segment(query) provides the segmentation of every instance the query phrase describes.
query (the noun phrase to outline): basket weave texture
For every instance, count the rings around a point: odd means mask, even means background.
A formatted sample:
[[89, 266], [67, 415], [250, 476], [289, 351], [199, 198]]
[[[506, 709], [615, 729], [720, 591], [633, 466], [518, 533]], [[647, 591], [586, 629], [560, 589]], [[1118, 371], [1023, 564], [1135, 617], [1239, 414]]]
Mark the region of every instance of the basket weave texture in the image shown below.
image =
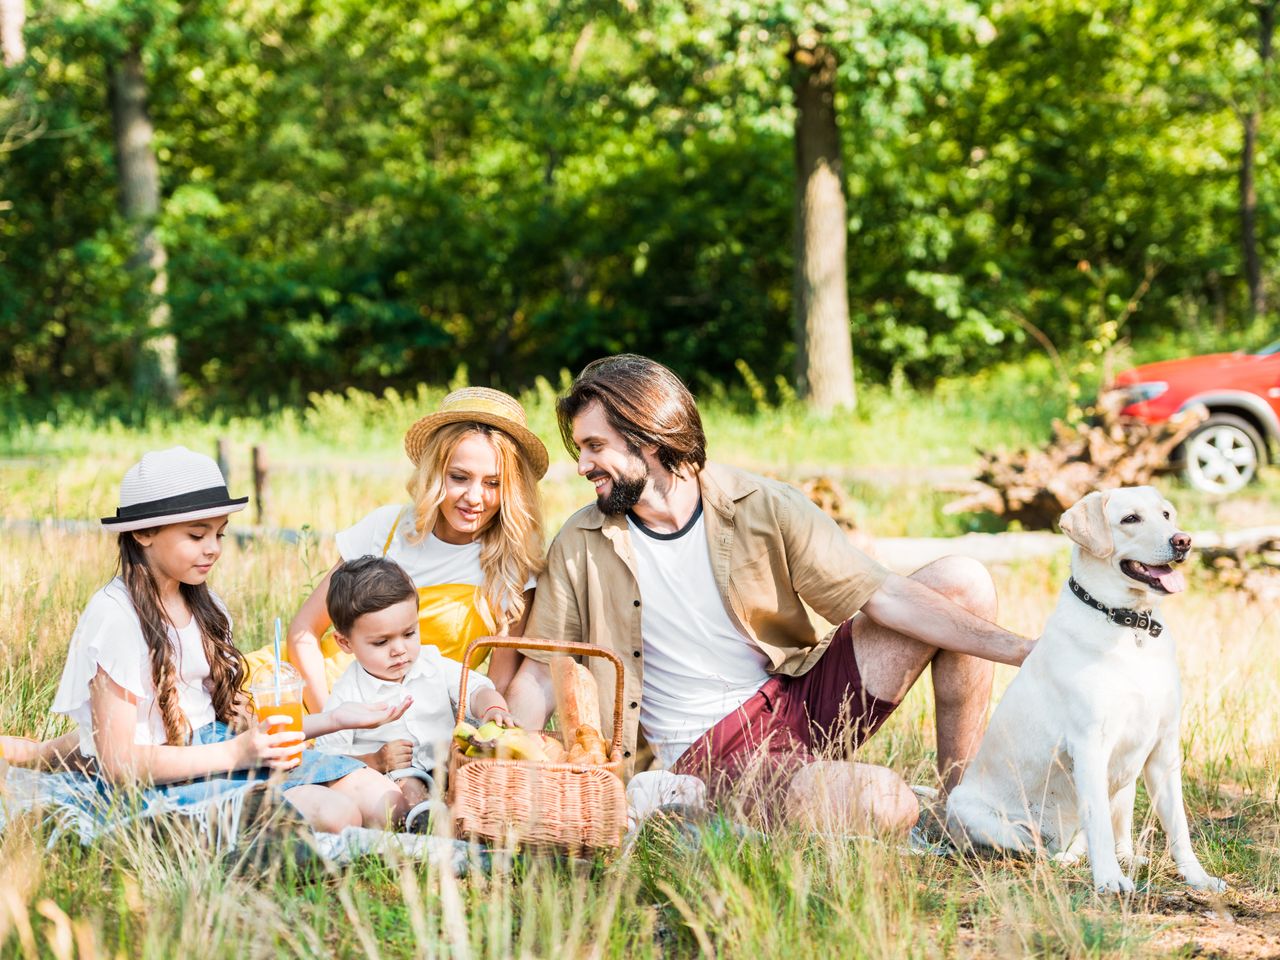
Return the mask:
[[[615, 668], [614, 727], [607, 764], [591, 765], [467, 757], [455, 741], [450, 750], [448, 803], [453, 813], [455, 833], [501, 843], [513, 840], [526, 845], [566, 848], [570, 850], [596, 849], [607, 850], [619, 847], [627, 825], [627, 809], [622, 780], [622, 735], [623, 663], [612, 652], [593, 645], [520, 638], [481, 637], [469, 644], [463, 662], [468, 663], [476, 647], [501, 647], [610, 658]], [[459, 724], [466, 718], [467, 671], [463, 671], [456, 714]]]

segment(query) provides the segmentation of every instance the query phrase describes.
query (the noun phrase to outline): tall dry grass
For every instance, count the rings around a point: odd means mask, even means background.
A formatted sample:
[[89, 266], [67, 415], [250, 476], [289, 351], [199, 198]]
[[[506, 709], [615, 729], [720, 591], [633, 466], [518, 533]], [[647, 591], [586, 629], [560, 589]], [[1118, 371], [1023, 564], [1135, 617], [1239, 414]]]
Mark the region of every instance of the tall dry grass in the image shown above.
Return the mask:
[[[1139, 809], [1140, 846], [1152, 858], [1137, 896], [1127, 901], [1095, 899], [1086, 867], [910, 855], [897, 838], [811, 836], [783, 829], [758, 834], [718, 820], [695, 834], [657, 823], [645, 832], [628, 855], [610, 864], [543, 859], [496, 860], [493, 871], [456, 880], [422, 864], [365, 860], [343, 868], [252, 874], [237, 870], [198, 843], [177, 844], [140, 829], [87, 849], [66, 838], [46, 850], [47, 830], [23, 821], [9, 827], [0, 843], [0, 955], [24, 957], [557, 957], [638, 958], [663, 956], [936, 958], [947, 957], [1131, 957], [1153, 955], [1155, 944], [1203, 939], [1208, 898], [1189, 900], [1173, 911], [1168, 898], [1182, 895], [1144, 800]], [[1241, 892], [1227, 895], [1226, 906], [1246, 901], [1255, 914], [1280, 911], [1277, 784], [1280, 731], [1280, 628], [1275, 607], [1194, 581], [1188, 594], [1168, 601], [1165, 616], [1181, 640], [1188, 795], [1195, 845], [1211, 871], [1226, 875]], [[0, 729], [49, 736], [63, 728], [46, 713], [76, 618], [87, 599], [113, 572], [111, 539], [92, 535], [0, 533]], [[228, 603], [243, 645], [259, 644], [272, 617], [291, 613], [328, 562], [323, 550], [267, 542], [238, 547], [230, 541], [211, 582]], [[860, 759], [889, 764], [920, 784], [932, 782], [933, 734], [927, 682], [914, 692]], [[1003, 624], [1034, 635], [1054, 602], [1066, 569], [1054, 560], [997, 571]], [[1012, 672], [1001, 669], [996, 686], [1001, 690]]]

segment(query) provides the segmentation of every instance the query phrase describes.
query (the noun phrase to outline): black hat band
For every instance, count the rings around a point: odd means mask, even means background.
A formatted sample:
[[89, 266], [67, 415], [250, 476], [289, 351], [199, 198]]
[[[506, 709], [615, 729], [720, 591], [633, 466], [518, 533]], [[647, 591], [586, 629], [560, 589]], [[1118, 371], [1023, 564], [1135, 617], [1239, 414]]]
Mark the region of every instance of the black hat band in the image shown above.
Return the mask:
[[224, 506], [237, 506], [248, 502], [248, 497], [231, 498], [226, 486], [222, 485], [131, 505], [127, 507], [118, 507], [114, 517], [104, 518], [104, 522], [121, 522], [150, 519]]

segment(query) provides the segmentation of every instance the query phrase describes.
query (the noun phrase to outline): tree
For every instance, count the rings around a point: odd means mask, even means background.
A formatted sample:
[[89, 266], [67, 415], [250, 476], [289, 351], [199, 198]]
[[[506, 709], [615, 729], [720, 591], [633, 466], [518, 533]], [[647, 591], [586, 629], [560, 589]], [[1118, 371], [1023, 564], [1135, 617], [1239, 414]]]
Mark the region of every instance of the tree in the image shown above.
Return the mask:
[[153, 144], [154, 130], [147, 109], [147, 85], [139, 48], [130, 45], [111, 67], [109, 90], [119, 181], [119, 208], [133, 231], [134, 249], [128, 265], [145, 291], [146, 319], [135, 371], [135, 386], [140, 395], [172, 402], [178, 397], [177, 342], [169, 324], [171, 316], [167, 299], [168, 281], [166, 249], [155, 228], [160, 211], [160, 187], [159, 168]]
[[856, 405], [847, 288], [847, 213], [839, 127], [837, 121], [836, 86], [839, 66], [836, 51], [815, 31], [807, 31], [792, 38], [789, 54], [795, 111], [795, 198], [793, 314], [797, 344], [797, 386], [815, 408], [824, 412]]
[[1242, 110], [1241, 119], [1243, 134], [1239, 172], [1241, 246], [1249, 295], [1249, 309], [1254, 318], [1266, 313], [1266, 291], [1258, 249], [1257, 226], [1257, 191], [1255, 181], [1255, 160], [1262, 118], [1265, 109], [1267, 88], [1271, 72], [1277, 0], [1253, 0], [1250, 4], [1257, 16], [1257, 52], [1262, 78], [1252, 102]]
[[23, 32], [25, 21], [25, 0], [0, 0], [0, 53], [5, 67], [12, 68], [21, 63], [26, 57], [26, 53]]

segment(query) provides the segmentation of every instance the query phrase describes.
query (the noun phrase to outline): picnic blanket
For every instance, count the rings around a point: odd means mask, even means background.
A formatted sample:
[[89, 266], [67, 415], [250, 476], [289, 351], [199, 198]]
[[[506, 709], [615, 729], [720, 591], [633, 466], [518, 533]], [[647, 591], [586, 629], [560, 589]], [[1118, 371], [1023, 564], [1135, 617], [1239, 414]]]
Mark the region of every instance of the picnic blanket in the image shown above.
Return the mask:
[[[0, 797], [0, 834], [15, 817], [35, 812], [51, 825], [48, 846], [70, 834], [87, 846], [114, 833], [159, 817], [180, 818], [207, 839], [215, 854], [231, 853], [240, 837], [245, 791], [234, 791], [196, 803], [180, 804], [163, 796], [152, 796], [143, 804], [129, 805], [103, 792], [94, 779], [73, 773], [50, 773], [10, 767]], [[457, 876], [476, 870], [487, 870], [487, 854], [461, 841], [417, 834], [395, 833], [350, 826], [338, 834], [314, 832], [315, 851], [327, 861], [342, 864], [369, 855], [426, 861]]]

